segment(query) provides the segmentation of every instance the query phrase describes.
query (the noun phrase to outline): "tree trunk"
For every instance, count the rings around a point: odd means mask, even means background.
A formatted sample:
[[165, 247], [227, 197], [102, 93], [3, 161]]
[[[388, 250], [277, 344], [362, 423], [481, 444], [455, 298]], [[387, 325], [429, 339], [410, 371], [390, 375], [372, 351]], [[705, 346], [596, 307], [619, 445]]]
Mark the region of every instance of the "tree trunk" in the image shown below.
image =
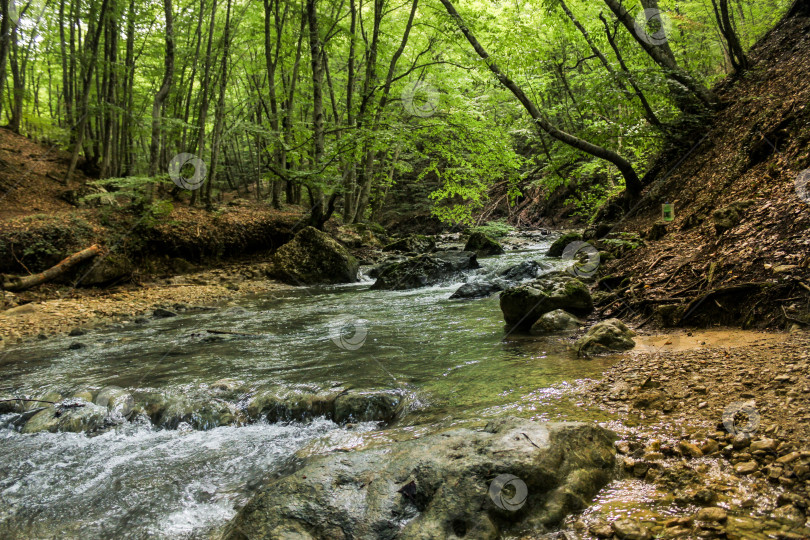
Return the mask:
[[[204, 160], [206, 123], [209, 104], [209, 100], [210, 74], [212, 62], [212, 49], [215, 25], [217, 2], [214, 0], [212, 4], [209, 24], [203, 77], [201, 83], [200, 94], [202, 95], [198, 117], [198, 128], [196, 150], [196, 154], [199, 159]], [[193, 190], [190, 204], [195, 205], [200, 190]]]
[[27, 276], [10, 276], [6, 275], [2, 276], [2, 289], [10, 291], [22, 291], [51, 280], [61, 275], [79, 263], [94, 257], [100, 253], [100, 249], [98, 245], [92, 245], [90, 247], [71, 255], [44, 272]]
[[[319, 170], [323, 158], [324, 150], [323, 85], [323, 67], [322, 48], [317, 13], [317, 0], [307, 0], [307, 21], [309, 25], [309, 38], [311, 61], [313, 91], [312, 95], [313, 113], [313, 169], [320, 177]], [[324, 218], [326, 212], [324, 207], [325, 203], [323, 192], [319, 184], [321, 179], [316, 177], [309, 189], [312, 204], [310, 215], [310, 225], [321, 231], [328, 217]]]
[[166, 28], [165, 37], [164, 76], [160, 87], [154, 98], [152, 109], [150, 155], [149, 170], [148, 174], [151, 178], [156, 176], [159, 168], [160, 130], [160, 117], [163, 104], [171, 89], [174, 69], [174, 44], [172, 0], [164, 0], [164, 8]]
[[471, 32], [455, 9], [450, 0], [441, 0], [447, 11], [454, 20], [471, 45], [503, 86], [510, 90], [521, 103], [534, 120], [537, 126], [554, 138], [572, 147], [595, 157], [603, 159], [615, 165], [624, 177], [627, 192], [634, 197], [641, 193], [643, 186], [631, 163], [613, 151], [581, 139], [573, 135], [558, 129], [547, 121], [542, 113], [517, 84], [504, 74]]
[[10, 2], [13, 0], [0, 0], [0, 13], [2, 16], [2, 21], [0, 21], [0, 119], [4, 102], [3, 99], [3, 92], [5, 88], [6, 72], [7, 62], [9, 54], [11, 26], [10, 11]]
[[687, 88], [706, 108], [713, 109], [718, 105], [716, 96], [709, 90], [681, 68], [675, 61], [670, 49], [669, 55], [666, 50], [650, 43], [641, 38], [635, 28], [635, 18], [625, 9], [620, 0], [604, 0], [605, 2], [621, 23], [651, 58], [664, 70], [667, 75]]
[[223, 32], [223, 49], [221, 63], [221, 71], [219, 75], [219, 89], [218, 98], [215, 110], [215, 117], [209, 178], [204, 187], [205, 193], [204, 201], [207, 207], [211, 209], [212, 203], [211, 196], [212, 186], [216, 179], [217, 175], [217, 168], [220, 149], [222, 138], [225, 102], [225, 93], [227, 85], [229, 52], [230, 48], [230, 26], [231, 0], [228, 0], [226, 7], [226, 13], [225, 26]]
[[92, 35], [89, 42], [85, 45], [88, 50], [88, 62], [82, 82], [82, 100], [80, 110], [80, 115], [76, 132], [76, 139], [73, 150], [69, 167], [64, 180], [65, 184], [69, 183], [78, 163], [79, 155], [84, 140], [84, 136], [87, 126], [89, 97], [93, 74], [96, 62], [101, 30], [103, 26], [103, 22], [107, 16], [108, 0], [102, 0], [101, 9]]

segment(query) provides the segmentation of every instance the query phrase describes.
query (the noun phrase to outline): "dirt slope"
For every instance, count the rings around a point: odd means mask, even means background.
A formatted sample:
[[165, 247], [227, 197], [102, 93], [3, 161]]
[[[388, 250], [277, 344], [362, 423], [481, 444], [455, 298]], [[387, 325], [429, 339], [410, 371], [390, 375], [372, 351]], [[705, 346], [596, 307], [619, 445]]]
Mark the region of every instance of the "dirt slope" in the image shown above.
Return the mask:
[[675, 204], [675, 220], [667, 225], [665, 235], [656, 241], [649, 235], [645, 245], [619, 260], [608, 263], [604, 270], [613, 276], [601, 284], [603, 289], [616, 292], [618, 285], [627, 277], [619, 293], [620, 300], [602, 311], [642, 320], [651, 318], [664, 325], [687, 324], [741, 323], [750, 326], [806, 326], [810, 318], [810, 187], [797, 189], [797, 177], [810, 167], [810, 40], [810, 18], [805, 14], [784, 19], [750, 51], [751, 69], [740, 76], [726, 80], [716, 89], [723, 106], [703, 133], [695, 134], [693, 147], [682, 154], [662, 155], [657, 165], [662, 172], [651, 184], [641, 202], [614, 230], [649, 233], [653, 224], [661, 219], [661, 203], [670, 202]]

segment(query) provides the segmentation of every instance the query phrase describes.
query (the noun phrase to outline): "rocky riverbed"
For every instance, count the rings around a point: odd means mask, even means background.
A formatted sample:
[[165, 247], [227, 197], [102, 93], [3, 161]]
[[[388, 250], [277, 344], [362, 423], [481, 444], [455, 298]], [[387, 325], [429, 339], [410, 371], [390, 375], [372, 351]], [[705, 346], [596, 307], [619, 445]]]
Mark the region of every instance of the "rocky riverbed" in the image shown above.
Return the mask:
[[603, 379], [591, 382], [577, 390], [583, 405], [597, 405], [618, 417], [611, 426], [622, 438], [616, 444], [624, 477], [607, 486], [583, 515], [568, 520], [569, 531], [583, 538], [645, 539], [650, 538], [808, 538], [807, 514], [810, 500], [810, 337], [806, 333], [770, 334], [725, 330], [676, 333], [656, 338], [639, 338], [640, 346], [606, 371]]

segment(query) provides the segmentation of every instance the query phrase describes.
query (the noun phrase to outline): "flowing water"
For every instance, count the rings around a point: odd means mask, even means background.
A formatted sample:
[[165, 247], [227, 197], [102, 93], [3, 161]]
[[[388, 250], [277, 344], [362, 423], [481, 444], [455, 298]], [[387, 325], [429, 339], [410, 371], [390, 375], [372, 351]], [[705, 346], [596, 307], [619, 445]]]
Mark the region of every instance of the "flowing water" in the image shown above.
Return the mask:
[[[218, 401], [218, 380], [227, 379], [237, 388], [233, 406], [241, 407], [257, 389], [270, 386], [297, 389], [351, 388], [364, 390], [395, 389], [408, 396], [408, 412], [386, 430], [372, 421], [339, 425], [321, 417], [302, 422], [213, 425], [202, 431], [182, 422], [178, 429], [161, 429], [140, 415], [101, 433], [20, 433], [12, 413], [0, 419], [0, 537], [108, 538], [113, 537], [204, 538], [221, 528], [262, 481], [295, 465], [296, 456], [308, 449], [352, 448], [374, 432], [431, 430], [461, 422], [479, 421], [505, 414], [545, 419], [592, 419], [597, 415], [561, 398], [566, 386], [580, 379], [598, 377], [611, 360], [576, 360], [562, 340], [506, 335], [497, 299], [448, 300], [462, 281], [482, 280], [502, 269], [529, 259], [541, 260], [549, 243], [539, 240], [525, 249], [481, 260], [482, 268], [452, 284], [407, 291], [370, 291], [371, 280], [347, 286], [296, 289], [242, 300], [236, 305], [95, 331], [79, 338], [57, 338], [7, 350], [0, 360], [4, 390], [13, 389], [14, 395], [43, 396], [52, 391], [63, 397], [112, 386], [121, 387], [136, 395], [152, 392]], [[78, 340], [86, 346], [72, 351], [68, 346]]]

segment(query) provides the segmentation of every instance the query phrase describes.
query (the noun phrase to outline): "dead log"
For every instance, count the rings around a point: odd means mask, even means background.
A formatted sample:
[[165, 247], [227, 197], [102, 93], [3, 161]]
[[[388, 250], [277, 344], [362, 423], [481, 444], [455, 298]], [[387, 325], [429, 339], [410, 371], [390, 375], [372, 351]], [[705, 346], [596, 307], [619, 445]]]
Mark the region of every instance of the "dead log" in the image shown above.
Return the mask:
[[99, 246], [95, 244], [87, 248], [71, 255], [52, 267], [43, 272], [26, 276], [12, 276], [4, 275], [0, 276], [0, 283], [2, 283], [2, 289], [10, 291], [22, 291], [49, 281], [63, 274], [71, 268], [84, 261], [92, 258], [99, 254], [101, 250]]

